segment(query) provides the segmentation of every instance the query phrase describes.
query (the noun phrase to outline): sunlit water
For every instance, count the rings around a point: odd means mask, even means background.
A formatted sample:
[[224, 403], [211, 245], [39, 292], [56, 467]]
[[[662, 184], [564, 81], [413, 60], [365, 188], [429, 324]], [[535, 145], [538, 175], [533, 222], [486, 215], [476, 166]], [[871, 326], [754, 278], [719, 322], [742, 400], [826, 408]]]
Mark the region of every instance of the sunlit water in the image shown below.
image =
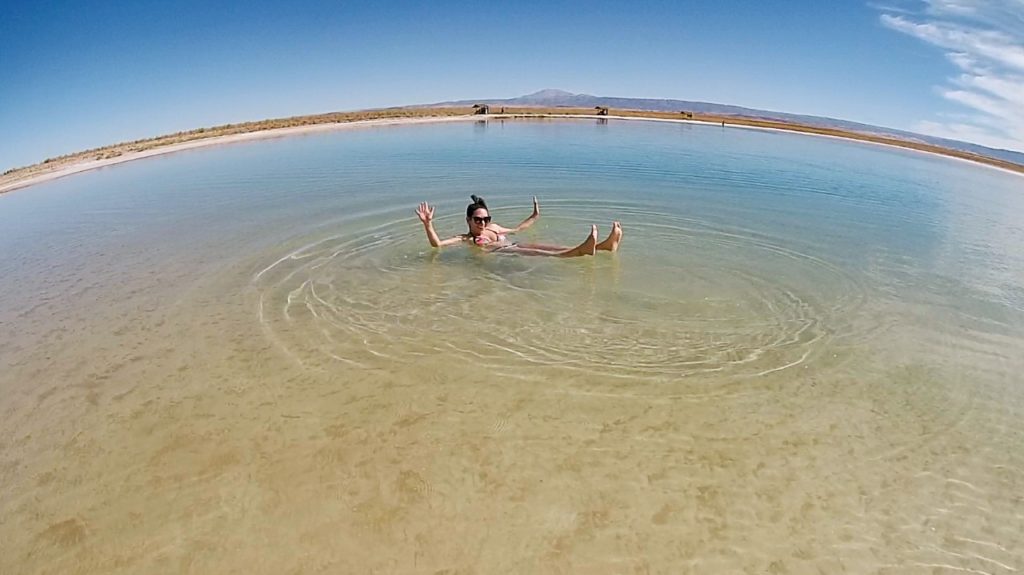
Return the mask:
[[[125, 164], [4, 195], [0, 204], [0, 573], [933, 573], [1010, 573], [1024, 569], [1024, 178], [949, 159], [837, 140], [721, 127], [618, 121], [489, 122], [363, 129], [213, 148]], [[576, 245], [595, 222], [602, 236], [620, 219], [627, 233], [619, 253], [567, 260], [488, 254], [464, 246], [433, 252], [412, 210], [420, 200], [436, 202], [440, 235], [462, 233], [469, 194], [484, 195], [497, 221], [511, 227], [529, 214], [532, 195], [540, 197], [542, 216], [519, 240]]]

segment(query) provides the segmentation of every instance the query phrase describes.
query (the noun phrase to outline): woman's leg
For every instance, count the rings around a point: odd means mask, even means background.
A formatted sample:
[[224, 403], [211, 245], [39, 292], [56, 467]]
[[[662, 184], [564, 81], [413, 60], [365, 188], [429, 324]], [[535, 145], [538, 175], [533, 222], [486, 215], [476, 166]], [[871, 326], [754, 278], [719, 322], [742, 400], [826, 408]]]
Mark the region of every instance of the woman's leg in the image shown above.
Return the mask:
[[596, 250], [597, 240], [597, 226], [592, 224], [589, 236], [578, 246], [569, 250], [557, 254], [558, 257], [575, 257], [587, 255], [594, 255]]
[[622, 228], [620, 222], [616, 221], [612, 225], [612, 230], [607, 238], [598, 244], [596, 246], [596, 250], [616, 252], [620, 243], [621, 242], [623, 234]]
[[513, 253], [521, 255], [563, 257], [576, 257], [588, 255], [594, 255], [597, 244], [597, 226], [592, 226], [589, 236], [579, 245], [573, 248], [535, 244], [512, 245], [499, 250], [505, 253]]
[[547, 244], [531, 243], [524, 243], [520, 242], [515, 245], [522, 248], [554, 252], [560, 252], [568, 250], [573, 248], [567, 246], [563, 246]]

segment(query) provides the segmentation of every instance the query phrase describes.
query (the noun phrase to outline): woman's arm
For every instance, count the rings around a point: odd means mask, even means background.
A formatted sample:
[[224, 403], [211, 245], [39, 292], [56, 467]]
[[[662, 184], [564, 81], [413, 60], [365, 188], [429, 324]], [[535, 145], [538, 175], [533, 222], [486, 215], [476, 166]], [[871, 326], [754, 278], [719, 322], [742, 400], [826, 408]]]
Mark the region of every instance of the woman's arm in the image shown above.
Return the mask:
[[461, 235], [441, 240], [435, 230], [432, 223], [434, 212], [434, 207], [430, 206], [425, 202], [419, 205], [416, 213], [423, 225], [429, 242], [431, 246], [436, 248], [454, 245], [465, 241], [465, 237]]
[[459, 235], [439, 241], [435, 247], [446, 247], [462, 243], [466, 241], [465, 235]]
[[530, 216], [514, 228], [505, 228], [497, 225], [497, 231], [501, 233], [516, 233], [529, 227], [540, 217], [540, 212], [539, 203], [536, 196], [533, 197], [533, 210]]

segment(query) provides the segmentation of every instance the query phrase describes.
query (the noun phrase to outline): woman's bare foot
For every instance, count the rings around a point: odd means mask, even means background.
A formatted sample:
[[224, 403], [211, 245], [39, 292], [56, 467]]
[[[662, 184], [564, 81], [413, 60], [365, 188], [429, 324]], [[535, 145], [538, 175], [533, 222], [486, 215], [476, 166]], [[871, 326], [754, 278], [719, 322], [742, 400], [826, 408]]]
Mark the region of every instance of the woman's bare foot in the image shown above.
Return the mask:
[[620, 222], [616, 221], [612, 225], [612, 230], [607, 238], [603, 241], [596, 245], [596, 250], [616, 252], [623, 236], [623, 231]]
[[587, 255], [594, 255], [597, 245], [597, 225], [592, 225], [590, 234], [586, 240], [578, 246], [557, 255], [560, 257], [575, 257]]

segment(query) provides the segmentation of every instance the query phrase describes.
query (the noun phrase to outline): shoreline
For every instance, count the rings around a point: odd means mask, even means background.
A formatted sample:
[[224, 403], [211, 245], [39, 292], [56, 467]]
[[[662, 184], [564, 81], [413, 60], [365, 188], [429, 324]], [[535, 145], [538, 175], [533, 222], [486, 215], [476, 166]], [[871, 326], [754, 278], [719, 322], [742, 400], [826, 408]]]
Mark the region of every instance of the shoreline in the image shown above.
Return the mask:
[[277, 128], [207, 137], [183, 142], [157, 146], [149, 149], [126, 153], [110, 158], [76, 161], [59, 168], [32, 175], [0, 185], [0, 194], [6, 193], [76, 174], [101, 168], [142, 159], [206, 147], [340, 130], [390, 125], [432, 123], [455, 121], [464, 121], [473, 117], [451, 116], [452, 117], [408, 118], [388, 118], [355, 121], [344, 123], [318, 124]]
[[[458, 109], [406, 109], [379, 111], [379, 117], [373, 117], [371, 112], [291, 118], [203, 129], [85, 151], [26, 167], [14, 169], [3, 175], [12, 177], [6, 183], [0, 176], [0, 195], [79, 173], [132, 161], [204, 147], [340, 130], [382, 126], [466, 121], [552, 119], [597, 119], [634, 120], [730, 127], [819, 136], [905, 149], [960, 160], [1014, 174], [1024, 176], [1024, 167], [1011, 162], [918, 142], [862, 133], [758, 119], [695, 115], [683, 119], [673, 113], [630, 110], [613, 115], [598, 115], [580, 110], [566, 109], [558, 110], [519, 108], [505, 113], [478, 115]], [[290, 123], [297, 125], [275, 126], [275, 123]], [[205, 135], [220, 130], [228, 133]], [[52, 162], [57, 165], [47, 170], [47, 164]]]
[[[833, 139], [889, 148], [896, 148], [912, 152], [941, 157], [1003, 172], [1008, 174], [1024, 176], [1024, 167], [994, 158], [982, 157], [975, 159], [962, 156], [967, 153], [916, 142], [907, 142], [903, 144], [876, 140], [891, 140], [880, 136], [872, 137], [851, 132], [844, 132], [852, 135], [843, 135], [757, 125], [750, 125], [739, 123], [730, 124], [727, 120], [725, 127], [784, 133], [792, 133], [804, 136]], [[621, 116], [579, 116], [589, 118], [613, 118], [617, 119], [677, 123], [686, 123], [720, 127], [721, 123], [704, 120], [672, 119]], [[1007, 164], [1014, 167], [998, 165], [992, 162]]]

